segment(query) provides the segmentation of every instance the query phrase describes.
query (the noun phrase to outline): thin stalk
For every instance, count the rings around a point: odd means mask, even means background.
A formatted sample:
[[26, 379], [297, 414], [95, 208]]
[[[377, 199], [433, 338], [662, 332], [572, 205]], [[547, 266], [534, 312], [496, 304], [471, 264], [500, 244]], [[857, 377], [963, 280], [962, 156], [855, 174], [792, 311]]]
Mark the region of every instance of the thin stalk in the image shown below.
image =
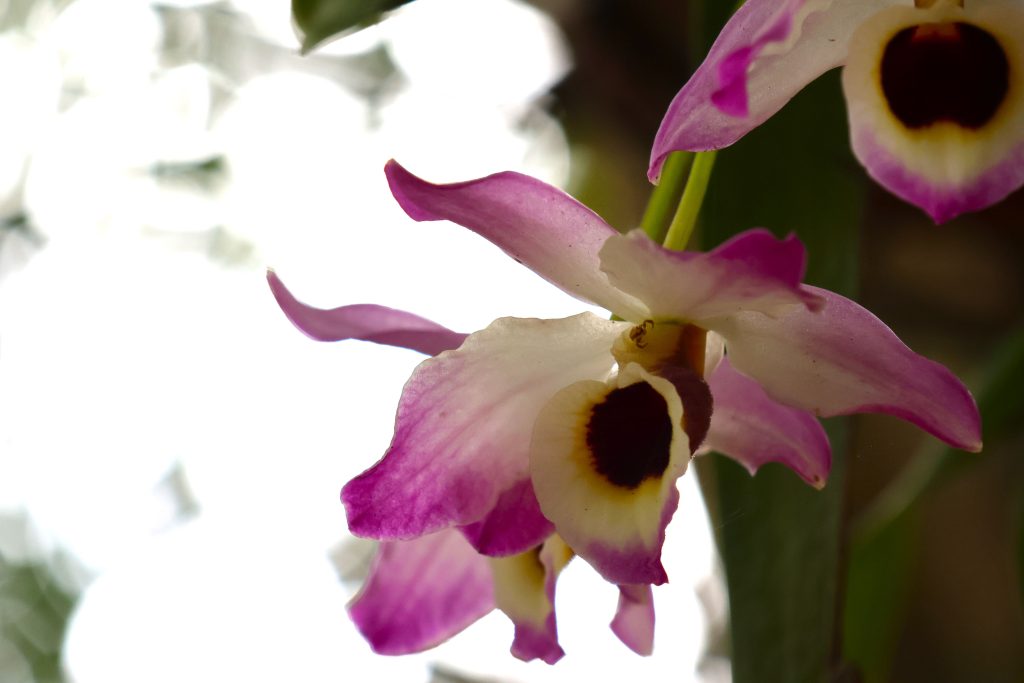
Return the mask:
[[682, 197], [663, 243], [666, 248], [680, 251], [685, 249], [693, 233], [698, 215], [704, 199], [717, 153], [716, 150], [696, 153]]
[[685, 179], [694, 157], [694, 153], [681, 151], [670, 153], [664, 164], [659, 182], [652, 192], [640, 224], [645, 233], [655, 242], [661, 244], [665, 239], [672, 213], [681, 196]]

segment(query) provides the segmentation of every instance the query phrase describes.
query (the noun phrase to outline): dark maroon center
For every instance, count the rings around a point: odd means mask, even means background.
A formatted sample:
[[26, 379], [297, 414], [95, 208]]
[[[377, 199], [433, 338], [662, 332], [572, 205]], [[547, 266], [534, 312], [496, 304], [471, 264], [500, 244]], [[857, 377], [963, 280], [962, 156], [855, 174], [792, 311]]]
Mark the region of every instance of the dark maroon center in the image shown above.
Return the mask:
[[932, 24], [907, 28], [896, 34], [886, 46], [881, 65], [881, 82], [883, 91], [892, 112], [904, 125], [911, 129], [922, 128], [941, 121], [951, 121], [965, 128], [976, 129], [982, 127], [992, 118], [1006, 97], [1009, 87], [1009, 64], [1005, 53], [998, 41], [989, 33], [973, 25], [962, 23]]
[[639, 382], [629, 386], [613, 390], [602, 403], [595, 405], [592, 410], [586, 438], [595, 469], [611, 483], [629, 489], [636, 488], [647, 478], [660, 476], [668, 466], [673, 429], [666, 401], [655, 389], [645, 382]]

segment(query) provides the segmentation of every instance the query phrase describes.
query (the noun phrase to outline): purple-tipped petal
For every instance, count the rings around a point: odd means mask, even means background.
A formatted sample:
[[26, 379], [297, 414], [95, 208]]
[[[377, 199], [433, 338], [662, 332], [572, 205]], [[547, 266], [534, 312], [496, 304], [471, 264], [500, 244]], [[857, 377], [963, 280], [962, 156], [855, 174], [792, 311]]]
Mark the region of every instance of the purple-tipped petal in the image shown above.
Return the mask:
[[553, 611], [549, 619], [550, 623], [541, 628], [536, 628], [529, 624], [515, 624], [514, 639], [510, 651], [512, 655], [521, 660], [527, 662], [538, 659], [550, 665], [557, 663], [566, 654], [557, 641], [556, 625]]
[[[409, 539], [447, 527], [472, 524], [483, 519], [499, 504], [500, 496], [528, 477], [530, 435], [540, 407], [561, 387], [586, 378], [605, 377], [614, 363], [610, 351], [614, 340], [628, 327], [628, 323], [614, 322], [587, 313], [555, 320], [503, 318], [469, 337], [461, 347], [419, 364], [406, 386], [399, 404], [392, 444], [382, 460], [347, 484], [341, 493], [353, 534], [385, 540]], [[500, 514], [510, 525], [517, 516], [513, 506]], [[536, 519], [528, 504], [521, 508], [522, 519]], [[505, 547], [506, 553], [523, 549]]]
[[895, 195], [923, 209], [938, 223], [997, 202], [1024, 184], [1024, 12], [1024, 5], [970, 2], [961, 7], [954, 3], [937, 3], [930, 8], [894, 7], [876, 14], [860, 26], [851, 39], [849, 56], [843, 75], [853, 151], [872, 177]]
[[514, 656], [525, 661], [539, 659], [549, 664], [557, 662], [565, 654], [558, 642], [555, 612], [555, 589], [557, 577], [572, 557], [572, 552], [560, 537], [552, 535], [542, 545], [516, 555], [491, 560], [496, 605], [515, 623], [515, 633], [511, 651]]
[[594, 212], [561, 190], [519, 173], [505, 172], [466, 182], [440, 185], [429, 183], [413, 175], [393, 160], [386, 165], [385, 170], [392, 193], [405, 211], [416, 221], [449, 220], [472, 230], [490, 241], [521, 263], [572, 296], [597, 304], [627, 318], [637, 307], [637, 301], [610, 286], [598, 267], [598, 251], [607, 238], [618, 233]]
[[[937, 163], [939, 157], [950, 158], [946, 153], [923, 153], [914, 158], [897, 144], [891, 150], [881, 144], [875, 132], [865, 127], [851, 127], [854, 153], [874, 180], [901, 199], [917, 206], [927, 213], [935, 223], [941, 224], [962, 214], [980, 210], [997, 203], [1024, 185], [1024, 140], [1002, 138], [998, 156], [987, 168], [979, 168], [967, 179], [956, 181], [933, 179], [929, 177], [938, 173], [923, 168], [927, 159]], [[965, 161], [970, 153], [967, 146], [958, 143], [960, 148], [957, 152]], [[958, 164], [954, 162], [950, 164], [932, 164], [931, 169], [949, 168]], [[923, 167], [918, 171], [914, 165]]]
[[641, 585], [619, 585], [620, 593], [617, 611], [611, 623], [612, 632], [628, 647], [639, 655], [648, 656], [653, 653], [655, 617], [652, 588], [649, 584]]
[[[584, 551], [579, 554], [600, 573], [609, 582], [633, 582], [660, 585], [668, 582], [668, 577], [661, 560], [661, 552], [665, 538], [665, 531], [679, 505], [679, 492], [673, 485], [671, 489], [665, 492], [664, 503], [657, 526], [657, 532], [653, 543], [633, 542], [621, 543], [615, 540], [596, 540], [584, 546]], [[594, 534], [595, 538], [601, 534]]]
[[433, 647], [459, 632], [495, 607], [491, 570], [487, 558], [476, 553], [456, 530], [447, 530], [410, 541], [382, 543], [365, 584], [348, 608], [351, 618], [376, 653], [396, 655], [421, 651]]
[[858, 304], [828, 290], [807, 287], [827, 302], [816, 314], [796, 306], [775, 319], [758, 313], [743, 313], [715, 322], [711, 327], [725, 338], [729, 362], [739, 371], [758, 381], [773, 399], [820, 416], [828, 416], [867, 412], [885, 413], [907, 420], [951, 445], [969, 451], [981, 450], [981, 425], [977, 407], [968, 389], [945, 367], [911, 351], [884, 323]]
[[655, 244], [641, 230], [609, 239], [600, 252], [601, 266], [614, 286], [634, 295], [648, 307], [647, 317], [657, 320], [676, 320], [693, 322], [701, 326], [701, 321], [745, 310], [755, 310], [771, 314], [798, 305], [815, 308], [820, 305], [819, 297], [801, 287], [800, 282], [804, 271], [805, 253], [802, 243], [793, 235], [781, 240], [761, 228], [738, 235], [711, 252], [703, 253], [671, 251]]
[[536, 495], [544, 515], [554, 523], [557, 533], [608, 581], [625, 584], [662, 584], [668, 580], [660, 559], [665, 529], [679, 501], [675, 481], [684, 473], [690, 457], [689, 440], [683, 428], [683, 404], [671, 381], [648, 373], [635, 363], [630, 363], [608, 382], [585, 380], [564, 387], [543, 406], [534, 426], [530, 454], [530, 471]]
[[492, 556], [503, 556], [523, 551], [522, 549], [536, 545], [554, 531], [554, 525], [542, 515], [529, 478], [525, 478], [501, 494], [494, 508], [483, 519], [460, 528], [469, 542], [482, 554]]
[[849, 38], [860, 22], [881, 8], [891, 4], [903, 4], [898, 0], [834, 0], [827, 2], [812, 0], [747, 0], [723, 28], [705, 60], [671, 103], [655, 138], [648, 175], [653, 182], [657, 180], [666, 156], [673, 151], [718, 149], [731, 144], [774, 114], [801, 89], [824, 72], [844, 62]]
[[714, 399], [714, 410], [709, 431], [701, 451], [717, 451], [737, 461], [753, 474], [766, 462], [779, 462], [790, 468], [810, 485], [820, 488], [825, 484], [831, 465], [830, 445], [826, 434], [818, 420], [808, 412], [779, 403], [771, 399], [758, 383], [733, 369], [728, 358], [723, 358], [708, 380]]
[[311, 307], [297, 300], [272, 270], [267, 270], [267, 279], [273, 294], [283, 312], [296, 327], [308, 336], [319, 341], [338, 341], [348, 339], [355, 339], [411, 349], [430, 355], [435, 355], [445, 350], [457, 348], [468, 335], [455, 332], [435, 323], [410, 313], [373, 304], [356, 304], [328, 310]]

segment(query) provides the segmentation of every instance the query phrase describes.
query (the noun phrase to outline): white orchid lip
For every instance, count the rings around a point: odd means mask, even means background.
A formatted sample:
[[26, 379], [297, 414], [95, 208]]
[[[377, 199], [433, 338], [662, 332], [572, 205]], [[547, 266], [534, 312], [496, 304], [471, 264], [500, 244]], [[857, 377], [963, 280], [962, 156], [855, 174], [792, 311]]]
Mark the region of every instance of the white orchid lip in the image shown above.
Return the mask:
[[991, 121], [1005, 101], [1009, 90], [1010, 65], [1005, 51], [996, 37], [983, 28], [963, 21], [928, 23], [899, 29], [886, 44], [879, 69], [881, 87], [892, 114], [909, 129], [919, 129], [941, 122], [949, 122], [968, 129], [978, 129]]
[[874, 15], [854, 31], [843, 76], [854, 153], [873, 177], [898, 196], [923, 208], [937, 223], [991, 205], [1024, 184], [1024, 46], [1018, 37], [1024, 32], [1024, 12], [1009, 3], [988, 3], [961, 7], [952, 3], [937, 3], [929, 8], [891, 7]]
[[635, 489], [646, 479], [660, 477], [668, 467], [673, 430], [666, 401], [652, 386], [643, 381], [625, 387], [612, 389], [602, 401], [592, 406], [586, 429], [585, 441], [590, 453], [594, 470], [612, 484], [630, 490]]
[[607, 580], [622, 584], [660, 584], [668, 580], [659, 558], [665, 529], [679, 499], [674, 482], [685, 472], [690, 458], [689, 439], [683, 429], [684, 406], [672, 381], [647, 372], [638, 363], [631, 363], [607, 382], [588, 380], [569, 385], [554, 395], [542, 408], [534, 426], [530, 452], [530, 474], [541, 509], [571, 548], [599, 571]]

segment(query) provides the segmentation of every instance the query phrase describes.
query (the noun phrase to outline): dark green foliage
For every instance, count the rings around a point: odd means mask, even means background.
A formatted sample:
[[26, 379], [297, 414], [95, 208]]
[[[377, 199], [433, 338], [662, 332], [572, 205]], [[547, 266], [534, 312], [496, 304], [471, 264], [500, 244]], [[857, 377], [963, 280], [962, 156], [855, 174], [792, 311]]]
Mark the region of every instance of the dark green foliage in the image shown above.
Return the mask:
[[302, 33], [302, 51], [307, 53], [328, 40], [344, 32], [372, 25], [380, 20], [382, 14], [408, 3], [412, 0], [292, 0], [292, 15], [296, 25]]

